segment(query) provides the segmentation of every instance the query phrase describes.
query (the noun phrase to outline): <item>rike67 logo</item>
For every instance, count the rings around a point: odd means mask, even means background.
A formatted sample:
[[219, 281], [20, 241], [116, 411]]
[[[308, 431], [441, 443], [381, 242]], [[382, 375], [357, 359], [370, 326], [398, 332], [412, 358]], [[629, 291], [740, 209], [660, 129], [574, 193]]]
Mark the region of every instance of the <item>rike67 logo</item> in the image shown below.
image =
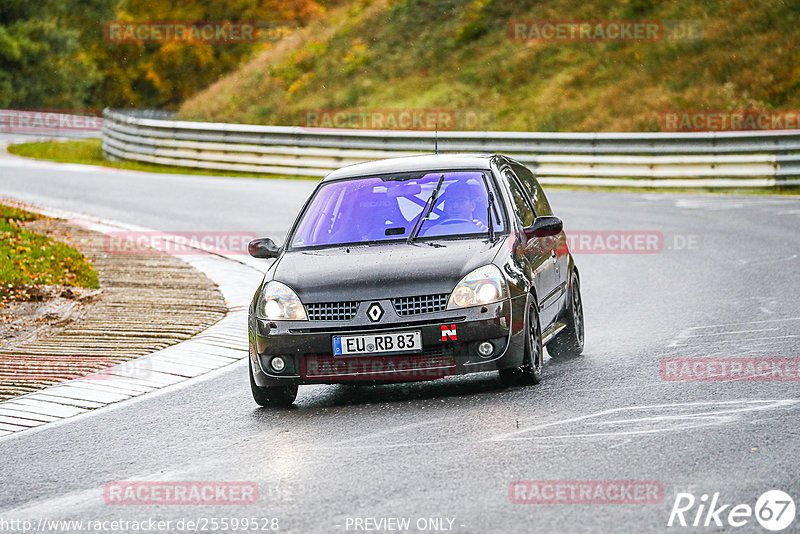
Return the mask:
[[771, 490], [764, 493], [757, 499], [754, 508], [747, 504], [737, 504], [723, 503], [718, 492], [710, 496], [704, 493], [698, 500], [692, 493], [677, 493], [667, 524], [670, 527], [723, 527], [727, 529], [748, 526], [747, 532], [752, 532], [754, 525], [753, 519], [765, 529], [772, 531], [782, 531], [794, 522], [796, 511], [795, 504], [791, 496], [780, 490]]

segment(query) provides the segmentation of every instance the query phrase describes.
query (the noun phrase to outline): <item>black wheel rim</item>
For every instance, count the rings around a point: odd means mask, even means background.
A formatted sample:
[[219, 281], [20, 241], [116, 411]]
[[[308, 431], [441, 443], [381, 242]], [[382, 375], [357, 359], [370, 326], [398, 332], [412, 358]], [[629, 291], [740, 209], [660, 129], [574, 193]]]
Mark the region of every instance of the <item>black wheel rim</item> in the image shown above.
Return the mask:
[[573, 319], [576, 336], [579, 346], [582, 346], [584, 342], [584, 330], [582, 306], [579, 283], [576, 278], [573, 282], [572, 301]]
[[534, 307], [531, 306], [528, 317], [528, 326], [530, 334], [528, 340], [529, 347], [528, 347], [531, 358], [530, 364], [534, 373], [538, 375], [541, 371], [542, 365], [542, 348], [540, 342], [541, 338], [540, 327], [537, 314]]

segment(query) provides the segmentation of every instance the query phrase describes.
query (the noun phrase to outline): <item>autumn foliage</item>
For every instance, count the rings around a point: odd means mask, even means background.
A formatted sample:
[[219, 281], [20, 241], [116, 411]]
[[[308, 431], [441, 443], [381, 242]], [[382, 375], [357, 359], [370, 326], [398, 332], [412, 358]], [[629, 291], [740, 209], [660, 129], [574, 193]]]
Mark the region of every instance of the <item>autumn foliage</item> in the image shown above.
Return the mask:
[[269, 40], [261, 39], [253, 43], [158, 42], [154, 43], [113, 43], [104, 38], [104, 28], [109, 21], [149, 22], [158, 21], [253, 21], [266, 30], [282, 26], [298, 26], [320, 16], [324, 10], [315, 0], [204, 0], [196, 2], [175, 2], [168, 0], [7, 0], [0, 4], [0, 108], [101, 108], [105, 107], [172, 108], [234, 69], [255, 52], [271, 46]]
[[51, 285], [73, 286], [93, 288], [99, 287], [97, 275], [90, 263], [77, 249], [38, 233], [27, 230], [25, 226], [28, 222], [43, 219], [42, 216], [10, 206], [0, 204], [0, 308], [9, 300], [26, 300], [29, 290], [32, 286]]

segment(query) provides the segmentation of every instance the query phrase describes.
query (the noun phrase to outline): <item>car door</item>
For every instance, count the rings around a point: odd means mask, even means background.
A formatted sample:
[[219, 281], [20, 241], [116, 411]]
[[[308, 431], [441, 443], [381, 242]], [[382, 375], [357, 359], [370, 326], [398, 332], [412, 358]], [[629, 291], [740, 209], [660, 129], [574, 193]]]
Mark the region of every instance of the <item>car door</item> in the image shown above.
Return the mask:
[[[545, 194], [533, 172], [526, 167], [516, 162], [512, 162], [511, 167], [519, 178], [532, 201], [537, 216], [550, 216], [554, 215]], [[566, 244], [566, 235], [563, 230], [560, 234], [554, 237], [552, 241], [565, 246], [556, 246], [551, 253], [551, 258], [555, 254], [555, 265], [556, 283], [559, 288], [559, 295], [556, 300], [557, 307], [562, 308], [565, 302], [569, 280], [569, 253]]]
[[[540, 312], [540, 321], [543, 331], [553, 322], [558, 314], [558, 276], [556, 270], [555, 255], [543, 249], [539, 240], [532, 239], [524, 242], [521, 252], [532, 270], [534, 287], [536, 291]], [[536, 215], [533, 205], [521, 182], [511, 168], [507, 167], [502, 171], [509, 186], [512, 202], [518, 222], [522, 228], [532, 225]]]

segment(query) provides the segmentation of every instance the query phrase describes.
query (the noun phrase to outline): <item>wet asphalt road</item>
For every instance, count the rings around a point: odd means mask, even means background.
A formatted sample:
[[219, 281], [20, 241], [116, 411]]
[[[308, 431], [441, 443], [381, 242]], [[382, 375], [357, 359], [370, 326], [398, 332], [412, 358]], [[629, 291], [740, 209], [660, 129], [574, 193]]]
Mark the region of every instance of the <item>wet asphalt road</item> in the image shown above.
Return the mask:
[[[295, 408], [275, 411], [260, 409], [251, 400], [244, 362], [190, 383], [37, 431], [0, 439], [0, 519], [148, 520], [194, 520], [202, 518], [277, 518], [280, 532], [356, 532], [356, 519], [410, 518], [410, 531], [434, 531], [428, 519], [445, 518], [441, 525], [455, 532], [578, 532], [719, 531], [723, 529], [666, 527], [677, 492], [719, 494], [720, 503], [754, 505], [759, 495], [774, 488], [786, 491], [800, 506], [800, 429], [800, 381], [666, 381], [658, 371], [664, 358], [800, 357], [800, 198], [551, 191], [548, 197], [568, 230], [653, 230], [663, 234], [663, 251], [646, 254], [574, 253], [581, 272], [587, 330], [585, 355], [565, 361], [546, 360], [542, 385], [504, 390], [493, 373], [421, 384], [365, 387], [302, 386]], [[98, 171], [75, 167], [23, 166], [0, 160], [0, 195], [161, 230], [247, 230], [282, 239], [292, 218], [314, 185], [311, 181], [274, 181]], [[258, 503], [247, 506], [118, 506], [104, 504], [103, 487], [119, 480], [254, 481], [259, 487]], [[657, 481], [664, 490], [656, 504], [514, 504], [509, 499], [509, 485], [517, 480], [552, 481], [601, 480]], [[725, 531], [767, 532], [751, 517], [745, 527]], [[800, 531], [800, 517], [783, 532]]]

